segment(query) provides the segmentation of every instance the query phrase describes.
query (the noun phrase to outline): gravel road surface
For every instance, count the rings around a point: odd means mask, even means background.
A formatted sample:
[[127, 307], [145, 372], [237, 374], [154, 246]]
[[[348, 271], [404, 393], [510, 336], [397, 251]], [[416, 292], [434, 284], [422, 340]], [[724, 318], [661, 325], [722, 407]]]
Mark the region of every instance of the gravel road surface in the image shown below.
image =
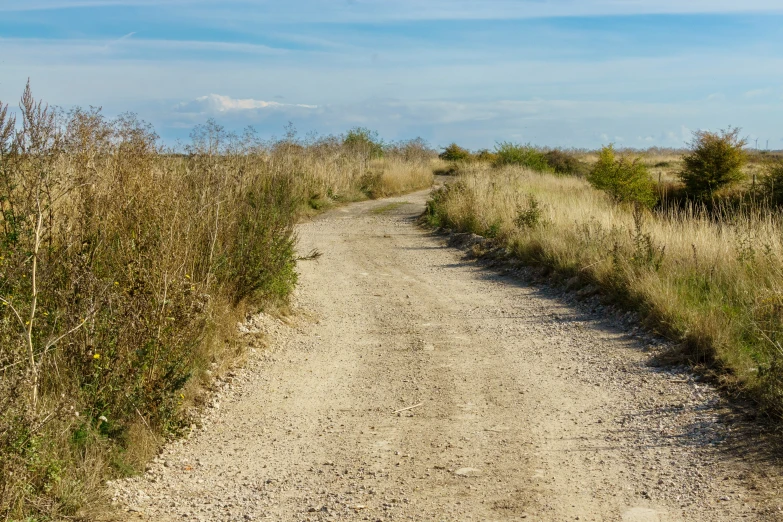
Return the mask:
[[712, 387], [682, 368], [653, 364], [664, 346], [594, 299], [578, 301], [562, 292], [486, 268], [415, 224], [428, 194], [422, 192], [398, 198], [355, 204], [331, 211], [297, 228], [303, 254], [315, 248], [324, 254], [319, 260], [300, 263], [300, 284], [295, 297], [298, 313], [286, 322], [260, 314], [241, 327], [250, 339], [260, 331], [271, 348], [255, 350], [246, 367], [225, 379], [191, 438], [168, 445], [143, 476], [111, 483], [114, 499], [126, 519], [172, 521], [474, 520], [617, 521], [621, 522], [783, 520], [780, 471], [770, 457], [761, 457], [755, 449], [763, 439], [737, 421], [738, 415]]

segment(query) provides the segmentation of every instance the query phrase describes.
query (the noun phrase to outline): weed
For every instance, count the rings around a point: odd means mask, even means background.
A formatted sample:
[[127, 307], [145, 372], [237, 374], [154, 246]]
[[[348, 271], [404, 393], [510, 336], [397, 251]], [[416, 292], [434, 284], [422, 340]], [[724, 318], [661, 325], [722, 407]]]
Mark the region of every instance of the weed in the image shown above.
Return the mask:
[[539, 201], [534, 195], [530, 194], [527, 198], [527, 202], [526, 206], [520, 206], [517, 211], [517, 216], [515, 220], [516, 226], [520, 228], [534, 228], [538, 226], [542, 223], [543, 209]]
[[645, 209], [640, 205], [637, 204], [634, 208], [633, 214], [634, 226], [632, 234], [632, 239], [634, 247], [631, 259], [632, 263], [638, 268], [650, 268], [656, 271], [660, 270], [663, 260], [665, 252], [665, 245], [660, 246], [656, 245], [652, 235], [644, 230]]

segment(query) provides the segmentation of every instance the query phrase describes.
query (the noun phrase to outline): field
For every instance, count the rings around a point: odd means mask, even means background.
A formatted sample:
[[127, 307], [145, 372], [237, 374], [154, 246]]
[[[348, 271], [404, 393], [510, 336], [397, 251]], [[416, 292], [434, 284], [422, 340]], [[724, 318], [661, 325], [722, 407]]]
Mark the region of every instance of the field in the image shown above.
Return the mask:
[[246, 344], [238, 342], [236, 325], [250, 310], [283, 310], [297, 279], [294, 224], [311, 214], [342, 203], [406, 192], [431, 186], [433, 153], [420, 141], [381, 145], [363, 128], [341, 135], [301, 141], [292, 132], [279, 141], [263, 142], [252, 133], [234, 136], [212, 121], [195, 129], [186, 150], [169, 151], [161, 147], [153, 128], [129, 115], [109, 120], [97, 110], [57, 111], [34, 99], [28, 87], [22, 99], [18, 119], [0, 103], [0, 445], [0, 520], [58, 520], [78, 516], [90, 518], [90, 509], [103, 504], [102, 485], [105, 479], [140, 472], [163, 440], [182, 432], [212, 379], [241, 360]]

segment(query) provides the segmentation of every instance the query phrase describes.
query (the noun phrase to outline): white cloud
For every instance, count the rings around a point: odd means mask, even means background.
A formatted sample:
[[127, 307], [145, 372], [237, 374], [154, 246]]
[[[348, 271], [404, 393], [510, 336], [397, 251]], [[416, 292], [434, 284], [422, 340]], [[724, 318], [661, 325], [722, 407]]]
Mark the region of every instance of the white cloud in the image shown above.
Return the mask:
[[754, 89], [747, 91], [743, 93], [743, 97], [747, 99], [755, 99], [764, 97], [773, 93], [773, 90], [770, 88], [760, 88], [758, 89]]
[[219, 114], [235, 112], [271, 109], [301, 108], [302, 109], [316, 109], [317, 105], [295, 104], [287, 104], [271, 101], [258, 100], [250, 98], [246, 99], [236, 99], [228, 96], [216, 94], [210, 94], [206, 96], [202, 96], [190, 101], [181, 103], [175, 107], [175, 111], [184, 113], [195, 114]]

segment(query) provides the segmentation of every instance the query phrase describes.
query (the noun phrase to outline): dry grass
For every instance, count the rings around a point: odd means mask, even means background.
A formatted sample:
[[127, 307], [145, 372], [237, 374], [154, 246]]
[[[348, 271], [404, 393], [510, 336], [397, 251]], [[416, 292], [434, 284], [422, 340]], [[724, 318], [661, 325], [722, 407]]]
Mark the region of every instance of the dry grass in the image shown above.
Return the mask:
[[433, 172], [437, 162], [434, 160], [413, 165], [410, 162], [395, 158], [384, 158], [371, 161], [363, 182], [363, 191], [372, 198], [386, 197], [409, 192], [432, 185], [434, 178]]
[[101, 485], [107, 478], [139, 471], [164, 438], [175, 436], [188, 426], [187, 408], [200, 400], [204, 382], [243, 357], [235, 326], [251, 308], [283, 306], [296, 281], [293, 226], [303, 214], [342, 202], [423, 188], [431, 184], [430, 153], [418, 142], [394, 144], [383, 159], [371, 161], [335, 136], [304, 142], [292, 135], [268, 144], [249, 134], [235, 137], [213, 122], [195, 129], [192, 143], [183, 154], [162, 150], [152, 128], [128, 115], [109, 122], [96, 110], [76, 110], [64, 115], [34, 100], [28, 88], [22, 100], [19, 121], [0, 103], [0, 412], [0, 520], [52, 520], [88, 518], [93, 506], [102, 504]]
[[531, 264], [549, 267], [568, 277], [578, 276], [584, 283], [597, 284], [621, 302], [640, 311], [650, 326], [686, 345], [693, 360], [714, 362], [770, 410], [783, 414], [783, 349], [783, 222], [780, 214], [765, 212], [749, 213], [722, 221], [693, 210], [675, 211], [662, 215], [613, 204], [606, 195], [593, 189], [582, 179], [560, 177], [512, 168], [495, 170], [473, 165], [450, 186], [434, 196], [427, 213], [432, 224], [494, 237], [514, 255]]

